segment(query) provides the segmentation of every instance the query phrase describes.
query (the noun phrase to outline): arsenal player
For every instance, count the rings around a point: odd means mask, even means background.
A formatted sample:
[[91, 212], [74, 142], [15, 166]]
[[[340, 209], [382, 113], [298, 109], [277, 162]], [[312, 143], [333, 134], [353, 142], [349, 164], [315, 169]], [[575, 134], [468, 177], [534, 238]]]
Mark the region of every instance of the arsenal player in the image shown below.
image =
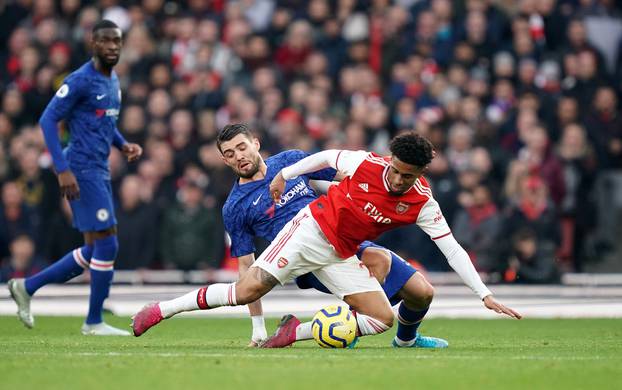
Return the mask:
[[[408, 224], [416, 223], [429, 234], [467, 285], [480, 297], [487, 308], [520, 320], [520, 314], [496, 301], [478, 276], [466, 252], [454, 239], [425, 179], [421, 177], [433, 157], [433, 147], [429, 141], [413, 133], [408, 133], [391, 140], [391, 157], [381, 157], [372, 153], [331, 150], [311, 155], [284, 169], [272, 181], [270, 190], [274, 200], [279, 202], [288, 179], [329, 167], [333, 168], [346, 177], [339, 185], [331, 187], [328, 193], [301, 210], [293, 220], [287, 223], [264, 252], [238, 282], [229, 284], [214, 284], [194, 291], [179, 298], [146, 306], [135, 316], [133, 324], [134, 334], [139, 336], [155, 324], [180, 312], [250, 303], [266, 294], [278, 283], [282, 284], [304, 273], [311, 272], [334, 294], [341, 298], [355, 310], [359, 336], [382, 333], [392, 326], [393, 316], [389, 303], [375, 278], [362, 274], [365, 268], [355, 255], [361, 241], [373, 239], [385, 231]], [[284, 347], [296, 341], [309, 338], [305, 326], [292, 316], [288, 316], [266, 344], [271, 347]]]

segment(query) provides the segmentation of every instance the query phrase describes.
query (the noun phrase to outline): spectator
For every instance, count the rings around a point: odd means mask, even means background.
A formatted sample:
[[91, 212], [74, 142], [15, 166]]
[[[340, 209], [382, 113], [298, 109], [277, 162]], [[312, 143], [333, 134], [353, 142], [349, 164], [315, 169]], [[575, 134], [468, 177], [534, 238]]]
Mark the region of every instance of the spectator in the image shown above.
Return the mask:
[[27, 235], [19, 235], [12, 240], [10, 244], [10, 256], [2, 262], [0, 269], [0, 282], [6, 283], [9, 279], [16, 278], [24, 278], [35, 274], [45, 268], [46, 264], [39, 258], [35, 254], [35, 245], [31, 238]]
[[583, 259], [585, 258], [584, 245], [588, 235], [593, 230], [596, 219], [596, 206], [594, 202], [593, 188], [596, 176], [596, 157], [592, 148], [588, 141], [585, 129], [577, 124], [569, 124], [564, 128], [560, 142], [556, 151], [562, 164], [563, 175], [566, 186], [565, 195], [560, 204], [560, 210], [563, 239], [560, 252], [560, 260], [568, 261], [574, 270], [581, 270], [583, 266]]
[[2, 203], [0, 206], [0, 253], [1, 257], [8, 255], [9, 244], [20, 235], [26, 235], [37, 240], [39, 237], [39, 228], [40, 222], [37, 214], [24, 204], [22, 191], [16, 182], [5, 182], [2, 188]]
[[23, 196], [24, 203], [28, 208], [41, 217], [41, 223], [45, 226], [48, 222], [58, 203], [60, 198], [56, 176], [48, 169], [42, 169], [39, 165], [39, 151], [33, 147], [27, 147], [18, 157], [18, 161], [21, 174], [16, 178], [15, 182], [19, 187]]
[[506, 247], [511, 247], [511, 243], [508, 240], [519, 230], [523, 228], [529, 228], [535, 231], [539, 239], [550, 242], [555, 246], [560, 245], [560, 239], [559, 223], [557, 217], [557, 212], [554, 205], [549, 198], [548, 189], [543, 179], [538, 176], [529, 175], [525, 175], [518, 180], [519, 184], [517, 202], [509, 206], [505, 213], [499, 244], [501, 248]]
[[141, 178], [136, 175], [128, 175], [123, 178], [120, 190], [120, 200], [116, 212], [119, 228], [119, 251], [115, 265], [116, 269], [145, 269], [153, 266], [156, 258], [158, 236], [157, 232], [158, 220], [158, 210], [153, 204], [143, 202], [144, 193], [141, 188], [144, 184]]
[[186, 181], [182, 186], [178, 194], [179, 201], [164, 213], [160, 231], [160, 252], [164, 266], [168, 268], [175, 268], [184, 270], [201, 269], [209, 270], [218, 268], [224, 256], [224, 230], [221, 226], [219, 209], [207, 208], [204, 204], [204, 184], [193, 181]]
[[551, 283], [555, 283], [559, 281], [559, 276], [555, 262], [555, 246], [550, 242], [545, 241], [541, 242], [533, 231], [526, 229], [518, 231], [513, 237], [512, 242], [512, 252], [508, 259], [508, 264], [504, 274], [504, 281], [512, 283], [536, 284]]
[[614, 90], [609, 87], [602, 87], [597, 90], [591, 110], [586, 119], [586, 125], [597, 153], [599, 164], [602, 169], [618, 169], [622, 168], [622, 117], [617, 107], [617, 97]]
[[452, 227], [452, 231], [455, 237], [463, 246], [470, 256], [477, 269], [483, 271], [487, 271], [494, 270], [497, 264], [496, 254], [494, 250], [501, 230], [502, 220], [501, 216], [493, 202], [490, 191], [485, 185], [477, 185], [468, 195], [461, 197], [462, 209], [458, 211], [453, 221]]

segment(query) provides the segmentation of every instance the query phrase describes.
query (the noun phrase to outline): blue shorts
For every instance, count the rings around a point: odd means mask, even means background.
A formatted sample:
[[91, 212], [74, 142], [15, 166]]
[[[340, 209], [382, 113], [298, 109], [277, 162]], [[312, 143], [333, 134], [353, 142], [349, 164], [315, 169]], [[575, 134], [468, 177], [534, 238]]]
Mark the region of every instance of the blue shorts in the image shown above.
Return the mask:
[[[398, 303], [403, 299], [398, 295], [399, 291], [404, 285], [417, 271], [416, 269], [398, 255], [391, 251], [370, 241], [365, 241], [360, 245], [356, 256], [361, 260], [362, 252], [368, 247], [377, 248], [388, 251], [391, 255], [392, 259], [390, 272], [388, 274], [382, 287], [392, 306]], [[303, 289], [314, 288], [319, 291], [331, 294], [330, 291], [311, 273], [307, 273], [296, 278], [296, 283], [299, 288]]]
[[114, 211], [112, 192], [110, 180], [96, 179], [87, 179], [77, 178], [80, 194], [80, 198], [70, 202], [73, 215], [73, 226], [82, 232], [99, 231], [109, 229], [117, 224]]

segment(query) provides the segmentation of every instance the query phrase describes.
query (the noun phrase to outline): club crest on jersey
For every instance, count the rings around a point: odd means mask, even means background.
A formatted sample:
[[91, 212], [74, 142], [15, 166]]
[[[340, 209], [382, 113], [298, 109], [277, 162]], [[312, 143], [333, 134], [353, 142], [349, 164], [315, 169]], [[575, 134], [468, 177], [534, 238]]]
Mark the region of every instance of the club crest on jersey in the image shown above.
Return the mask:
[[103, 222], [109, 219], [109, 211], [103, 208], [98, 210], [97, 211], [96, 216], [99, 221]]
[[280, 257], [277, 263], [278, 268], [283, 268], [288, 265], [288, 260], [283, 257]]
[[399, 202], [396, 206], [396, 212], [399, 214], [403, 214], [407, 212], [410, 206], [409, 204], [403, 202]]

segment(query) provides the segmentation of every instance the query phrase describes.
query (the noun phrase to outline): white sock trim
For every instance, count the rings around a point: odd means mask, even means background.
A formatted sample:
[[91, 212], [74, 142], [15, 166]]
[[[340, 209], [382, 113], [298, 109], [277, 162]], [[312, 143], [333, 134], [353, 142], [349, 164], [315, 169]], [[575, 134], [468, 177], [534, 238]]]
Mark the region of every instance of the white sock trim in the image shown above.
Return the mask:
[[313, 338], [312, 329], [312, 322], [310, 321], [308, 322], [301, 323], [297, 326], [296, 331], [296, 341], [304, 340], [308, 340]]
[[357, 323], [360, 335], [362, 336], [378, 334], [382, 333], [389, 329], [389, 326], [378, 320], [374, 318], [360, 313], [356, 313]]
[[394, 340], [397, 345], [401, 347], [409, 347], [413, 345], [415, 343], [416, 337], [408, 341], [404, 341], [395, 336]]
[[265, 321], [263, 315], [258, 315], [256, 316], [251, 316], [252, 325], [253, 327], [251, 340], [257, 342], [263, 341], [263, 340], [267, 339], [267, 332], [265, 326]]

